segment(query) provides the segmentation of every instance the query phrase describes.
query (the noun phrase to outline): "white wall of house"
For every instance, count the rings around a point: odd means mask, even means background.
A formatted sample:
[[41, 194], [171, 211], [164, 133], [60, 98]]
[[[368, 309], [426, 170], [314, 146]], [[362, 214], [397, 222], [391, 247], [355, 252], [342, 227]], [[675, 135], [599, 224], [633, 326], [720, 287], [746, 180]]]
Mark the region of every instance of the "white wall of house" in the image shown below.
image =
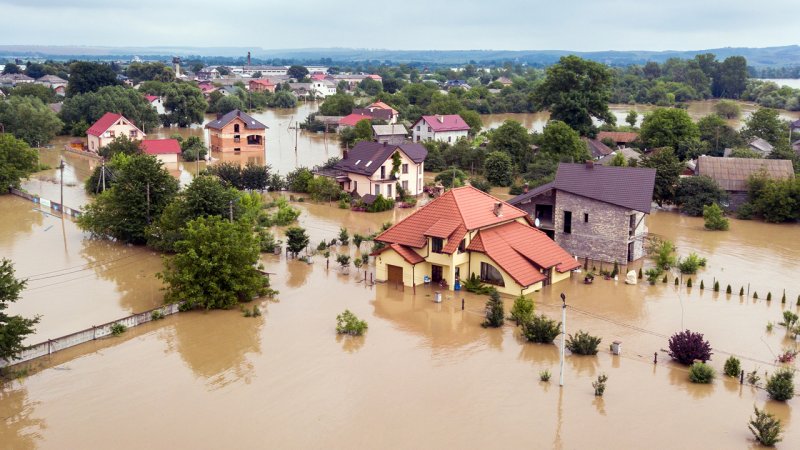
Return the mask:
[[468, 130], [456, 131], [448, 131], [436, 132], [424, 121], [419, 121], [414, 125], [412, 130], [413, 142], [423, 142], [432, 140], [454, 144], [459, 139], [468, 137]]
[[330, 96], [336, 94], [336, 86], [330, 82], [326, 81], [313, 81], [312, 84], [312, 88], [315, 92], [315, 95], [319, 97], [325, 97]]
[[400, 172], [396, 180], [391, 180], [392, 158], [387, 159], [382, 166], [384, 170], [384, 176], [382, 179], [380, 167], [370, 178], [364, 175], [353, 173], [347, 173], [351, 181], [349, 185], [344, 188], [351, 192], [354, 190], [361, 196], [368, 194], [380, 194], [388, 198], [394, 198], [397, 194], [396, 184], [398, 183], [412, 196], [421, 195], [423, 184], [424, 162], [417, 164], [401, 151], [401, 161]]
[[139, 130], [125, 119], [118, 119], [118, 121], [113, 125], [101, 136], [87, 135], [89, 150], [96, 151], [112, 142], [117, 137], [124, 135], [133, 140], [137, 140], [141, 141], [146, 135]]
[[151, 102], [151, 104], [155, 109], [158, 114], [161, 115], [166, 113], [163, 103], [163, 100], [160, 96], [159, 98]]

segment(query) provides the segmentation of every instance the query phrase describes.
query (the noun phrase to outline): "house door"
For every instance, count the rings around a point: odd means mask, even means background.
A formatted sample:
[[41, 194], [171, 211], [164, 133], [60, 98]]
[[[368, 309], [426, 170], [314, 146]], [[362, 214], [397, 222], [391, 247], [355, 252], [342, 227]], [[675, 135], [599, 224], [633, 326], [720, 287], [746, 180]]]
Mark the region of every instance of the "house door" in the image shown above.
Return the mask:
[[543, 286], [548, 286], [552, 284], [552, 273], [553, 269], [551, 268], [549, 269], [545, 269], [546, 271], [546, 277], [542, 282]]
[[634, 242], [630, 242], [628, 245], [627, 256], [627, 261], [630, 262], [634, 261]]
[[399, 266], [391, 265], [387, 265], [388, 273], [388, 280], [390, 283], [394, 283], [403, 284], [403, 268]]
[[432, 282], [437, 283], [441, 282], [443, 274], [443, 267], [438, 265], [432, 265], [432, 271], [431, 276]]

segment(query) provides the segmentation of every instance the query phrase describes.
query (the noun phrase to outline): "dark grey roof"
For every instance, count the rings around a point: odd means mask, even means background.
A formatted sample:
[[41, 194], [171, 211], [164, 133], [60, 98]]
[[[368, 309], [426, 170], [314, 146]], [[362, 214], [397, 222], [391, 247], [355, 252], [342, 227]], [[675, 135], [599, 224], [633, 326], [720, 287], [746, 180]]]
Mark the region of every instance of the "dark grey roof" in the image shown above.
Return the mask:
[[589, 151], [593, 158], [598, 159], [611, 154], [613, 150], [599, 140], [595, 139], [583, 138], [587, 145]]
[[375, 142], [361, 141], [355, 145], [353, 149], [348, 152], [348, 157], [336, 164], [335, 169], [370, 176], [375, 173], [378, 169], [396, 150], [400, 150], [416, 163], [420, 163], [424, 161], [427, 156], [427, 150], [421, 144], [411, 143], [396, 145]]
[[366, 115], [376, 120], [382, 120], [387, 121], [391, 120], [392, 116], [392, 111], [383, 109], [373, 108], [355, 108], [352, 110], [352, 114], [357, 114]]
[[561, 163], [558, 168], [555, 181], [513, 198], [508, 202], [514, 205], [552, 188], [595, 200], [650, 214], [656, 171], [649, 168], [638, 168], [580, 164]]
[[267, 129], [267, 127], [247, 114], [239, 110], [233, 110], [216, 120], [212, 121], [205, 125], [206, 128], [221, 130], [223, 128], [234, 119], [238, 117], [245, 123], [245, 128], [255, 130]]

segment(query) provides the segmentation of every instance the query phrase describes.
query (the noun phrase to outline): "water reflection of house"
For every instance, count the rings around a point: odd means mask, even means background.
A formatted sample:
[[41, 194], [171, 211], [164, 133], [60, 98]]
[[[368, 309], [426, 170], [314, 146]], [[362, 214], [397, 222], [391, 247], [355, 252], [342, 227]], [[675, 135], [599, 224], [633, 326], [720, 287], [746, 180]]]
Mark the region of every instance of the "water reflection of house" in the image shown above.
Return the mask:
[[240, 110], [234, 110], [205, 125], [205, 129], [209, 130], [210, 138], [210, 149], [214, 152], [228, 152], [257, 151], [264, 152], [265, 148], [266, 126]]
[[645, 218], [650, 213], [655, 177], [655, 169], [605, 166], [588, 162], [584, 164], [560, 164], [554, 181], [538, 187], [511, 199], [510, 203], [526, 211], [533, 220], [538, 220], [539, 228], [545, 232], [567, 251], [576, 256], [611, 262], [633, 261], [644, 256], [644, 239], [647, 233]]
[[125, 136], [132, 140], [141, 140], [147, 135], [137, 127], [130, 121], [123, 116], [115, 113], [107, 112], [87, 130], [87, 138], [89, 150], [96, 151], [107, 145], [117, 137], [121, 136]]
[[456, 280], [465, 279], [473, 274], [486, 283], [494, 285], [500, 292], [512, 295], [528, 294], [550, 284], [569, 278], [571, 270], [578, 268], [580, 264], [542, 232], [532, 226], [532, 220], [526, 212], [470, 186], [466, 186], [448, 191], [378, 236], [376, 240], [387, 245], [376, 254], [376, 276], [378, 280], [399, 283], [409, 286], [422, 284], [429, 280], [434, 283], [444, 280], [452, 290]]
[[703, 155], [697, 159], [695, 174], [699, 176], [707, 176], [715, 180], [720, 187], [728, 193], [729, 201], [728, 209], [735, 210], [748, 199], [748, 181], [750, 176], [762, 172], [770, 179], [787, 179], [795, 177], [792, 161], [788, 160], [757, 159], [749, 158], [714, 157]]
[[[361, 197], [369, 195], [382, 195], [387, 198], [396, 198], [398, 184], [408, 195], [416, 196], [422, 193], [424, 166], [424, 162], [427, 156], [427, 151], [423, 145], [410, 143], [399, 145], [391, 145], [384, 143], [362, 141], [346, 154], [345, 158], [335, 165], [332, 170], [318, 171], [319, 175], [332, 177], [341, 185], [344, 190], [356, 194]], [[393, 156], [399, 154], [400, 162], [397, 173], [392, 173], [394, 166]]]

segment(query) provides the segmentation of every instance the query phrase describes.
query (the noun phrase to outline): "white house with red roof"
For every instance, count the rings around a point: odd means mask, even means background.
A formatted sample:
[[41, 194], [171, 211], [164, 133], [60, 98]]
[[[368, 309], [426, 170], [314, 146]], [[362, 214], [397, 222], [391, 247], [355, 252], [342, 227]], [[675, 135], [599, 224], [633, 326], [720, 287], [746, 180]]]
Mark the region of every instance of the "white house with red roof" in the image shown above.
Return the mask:
[[462, 281], [472, 276], [506, 294], [517, 296], [529, 294], [549, 285], [569, 278], [571, 271], [580, 267], [580, 263], [545, 234], [534, 227], [530, 216], [524, 211], [470, 186], [450, 190], [376, 237], [375, 241], [386, 245], [375, 253], [377, 280], [413, 286], [429, 282], [436, 283], [445, 282], [450, 289], [454, 289], [456, 280]]
[[166, 113], [162, 98], [159, 96], [153, 95], [145, 95], [146, 100], [151, 104], [159, 115], [165, 114]]
[[180, 143], [175, 139], [144, 139], [140, 145], [145, 154], [156, 156], [158, 160], [164, 163], [178, 163], [178, 156], [181, 152]]
[[142, 140], [147, 135], [129, 120], [120, 114], [107, 112], [87, 130], [88, 150], [96, 152], [101, 148], [107, 145], [116, 138], [123, 135], [132, 140]]
[[428, 116], [422, 116], [412, 127], [413, 142], [436, 141], [454, 143], [459, 139], [466, 138], [471, 127], [463, 120], [460, 115], [430, 115]]

